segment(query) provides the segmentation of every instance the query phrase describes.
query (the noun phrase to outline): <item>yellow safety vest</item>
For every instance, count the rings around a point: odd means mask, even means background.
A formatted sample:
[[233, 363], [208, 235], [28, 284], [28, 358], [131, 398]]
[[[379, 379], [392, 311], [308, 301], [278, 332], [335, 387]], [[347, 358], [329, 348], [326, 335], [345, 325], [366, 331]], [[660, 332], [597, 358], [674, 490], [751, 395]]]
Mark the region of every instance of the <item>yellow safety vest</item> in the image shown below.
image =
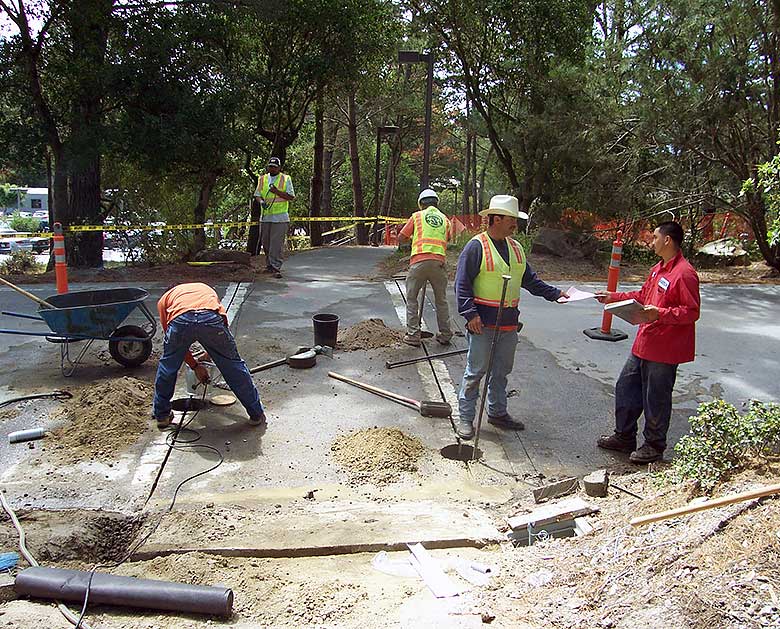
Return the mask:
[[515, 308], [518, 306], [522, 280], [526, 267], [526, 259], [521, 245], [515, 240], [508, 238], [510, 264], [508, 265], [498, 252], [487, 232], [482, 232], [473, 238], [481, 243], [483, 255], [479, 272], [474, 281], [473, 290], [475, 303], [480, 305], [498, 308], [500, 304], [503, 285], [502, 275], [511, 275], [508, 285], [503, 307]]
[[411, 248], [412, 256], [425, 253], [446, 256], [447, 232], [448, 219], [440, 212], [436, 206], [430, 206], [422, 210], [415, 212], [413, 216], [414, 222], [414, 228]]
[[[262, 175], [259, 181], [255, 196], [259, 196], [266, 202], [266, 206], [262, 213], [265, 216], [288, 213], [289, 201], [277, 196], [269, 190], [270, 186], [270, 175], [267, 173]], [[286, 192], [286, 175], [280, 172], [275, 188]]]

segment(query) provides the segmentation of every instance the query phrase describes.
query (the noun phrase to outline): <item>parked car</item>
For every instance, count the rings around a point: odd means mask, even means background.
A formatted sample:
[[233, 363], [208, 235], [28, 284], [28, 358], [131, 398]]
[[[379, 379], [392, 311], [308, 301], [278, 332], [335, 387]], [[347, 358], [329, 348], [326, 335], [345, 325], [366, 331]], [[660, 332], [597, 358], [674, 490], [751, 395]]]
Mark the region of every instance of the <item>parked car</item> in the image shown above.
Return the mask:
[[32, 216], [33, 218], [44, 219], [48, 220], [49, 216], [48, 211], [44, 210], [37, 210], [33, 212]]
[[32, 251], [37, 254], [41, 254], [48, 253], [50, 249], [51, 243], [52, 238], [40, 237], [30, 237], [29, 239], [32, 247]]
[[21, 237], [17, 236], [18, 232], [6, 226], [0, 226], [0, 254], [8, 254], [17, 251], [33, 251], [33, 246], [30, 238]]

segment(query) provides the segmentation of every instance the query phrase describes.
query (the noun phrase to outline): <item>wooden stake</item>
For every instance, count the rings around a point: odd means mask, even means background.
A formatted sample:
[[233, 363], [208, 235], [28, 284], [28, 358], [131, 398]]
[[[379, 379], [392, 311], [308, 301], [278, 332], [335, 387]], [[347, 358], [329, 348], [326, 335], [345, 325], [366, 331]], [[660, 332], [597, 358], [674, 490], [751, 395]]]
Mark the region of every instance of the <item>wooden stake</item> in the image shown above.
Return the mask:
[[633, 526], [638, 526], [687, 514], [706, 510], [735, 503], [780, 493], [780, 484], [777, 484], [750, 491], [736, 494], [731, 494], [720, 498], [709, 500], [699, 504], [691, 505], [649, 515], [634, 518], [629, 522]]

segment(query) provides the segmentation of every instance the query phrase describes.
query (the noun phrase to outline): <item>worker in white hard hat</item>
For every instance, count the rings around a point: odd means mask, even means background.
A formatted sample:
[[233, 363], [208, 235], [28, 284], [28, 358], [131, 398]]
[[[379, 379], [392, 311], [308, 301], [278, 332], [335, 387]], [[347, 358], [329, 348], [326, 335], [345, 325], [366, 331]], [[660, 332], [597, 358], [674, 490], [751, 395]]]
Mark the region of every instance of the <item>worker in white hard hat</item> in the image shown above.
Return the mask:
[[[467, 337], [469, 347], [466, 366], [459, 394], [459, 417], [456, 423], [457, 435], [465, 441], [474, 437], [474, 422], [481, 381], [487, 370], [494, 330], [499, 327], [491, 374], [487, 378], [487, 401], [488, 423], [503, 429], [524, 430], [524, 422], [509, 415], [507, 404], [507, 377], [512, 371], [518, 338], [519, 299], [521, 287], [552, 302], [567, 297], [565, 292], [540, 280], [531, 267], [520, 243], [510, 237], [517, 227], [518, 219], [528, 219], [528, 214], [519, 211], [518, 198], [508, 195], [497, 195], [492, 197], [488, 208], [479, 213], [488, 217], [488, 228], [468, 242], [459, 256], [455, 282], [456, 299], [459, 313], [466, 319]], [[502, 292], [504, 275], [510, 276], [505, 297], [501, 320], [497, 318]]]
[[434, 294], [438, 331], [436, 339], [442, 345], [450, 345], [452, 336], [447, 298], [446, 246], [451, 237], [451, 225], [449, 219], [438, 209], [439, 197], [433, 189], [425, 189], [419, 194], [418, 201], [419, 210], [412, 215], [399, 234], [399, 244], [411, 240], [411, 253], [410, 266], [406, 280], [406, 298], [407, 302], [406, 333], [403, 338], [404, 343], [414, 346], [421, 346], [421, 321], [422, 305], [418, 303], [420, 293], [427, 282], [431, 285]]

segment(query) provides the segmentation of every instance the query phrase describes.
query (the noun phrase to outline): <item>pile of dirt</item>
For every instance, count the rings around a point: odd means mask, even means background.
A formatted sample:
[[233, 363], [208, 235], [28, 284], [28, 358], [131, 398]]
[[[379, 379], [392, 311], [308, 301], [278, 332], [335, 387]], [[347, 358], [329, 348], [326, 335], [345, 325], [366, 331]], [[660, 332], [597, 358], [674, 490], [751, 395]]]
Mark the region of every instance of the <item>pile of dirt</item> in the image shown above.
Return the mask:
[[348, 328], [338, 336], [338, 348], [343, 351], [350, 351], [374, 349], [400, 344], [403, 335], [401, 331], [387, 327], [382, 319], [371, 318]]
[[424, 450], [422, 444], [417, 438], [408, 436], [399, 429], [378, 427], [353, 432], [338, 438], [331, 447], [335, 460], [356, 477], [382, 483], [395, 481], [404, 473], [417, 471], [418, 461]]
[[106, 380], [78, 392], [54, 417], [65, 420], [62, 426], [53, 431], [46, 448], [49, 454], [63, 461], [72, 463], [93, 459], [108, 461], [116, 459], [118, 454], [134, 444], [138, 436], [149, 429], [153, 389], [150, 385], [134, 378], [125, 376], [121, 378]]

